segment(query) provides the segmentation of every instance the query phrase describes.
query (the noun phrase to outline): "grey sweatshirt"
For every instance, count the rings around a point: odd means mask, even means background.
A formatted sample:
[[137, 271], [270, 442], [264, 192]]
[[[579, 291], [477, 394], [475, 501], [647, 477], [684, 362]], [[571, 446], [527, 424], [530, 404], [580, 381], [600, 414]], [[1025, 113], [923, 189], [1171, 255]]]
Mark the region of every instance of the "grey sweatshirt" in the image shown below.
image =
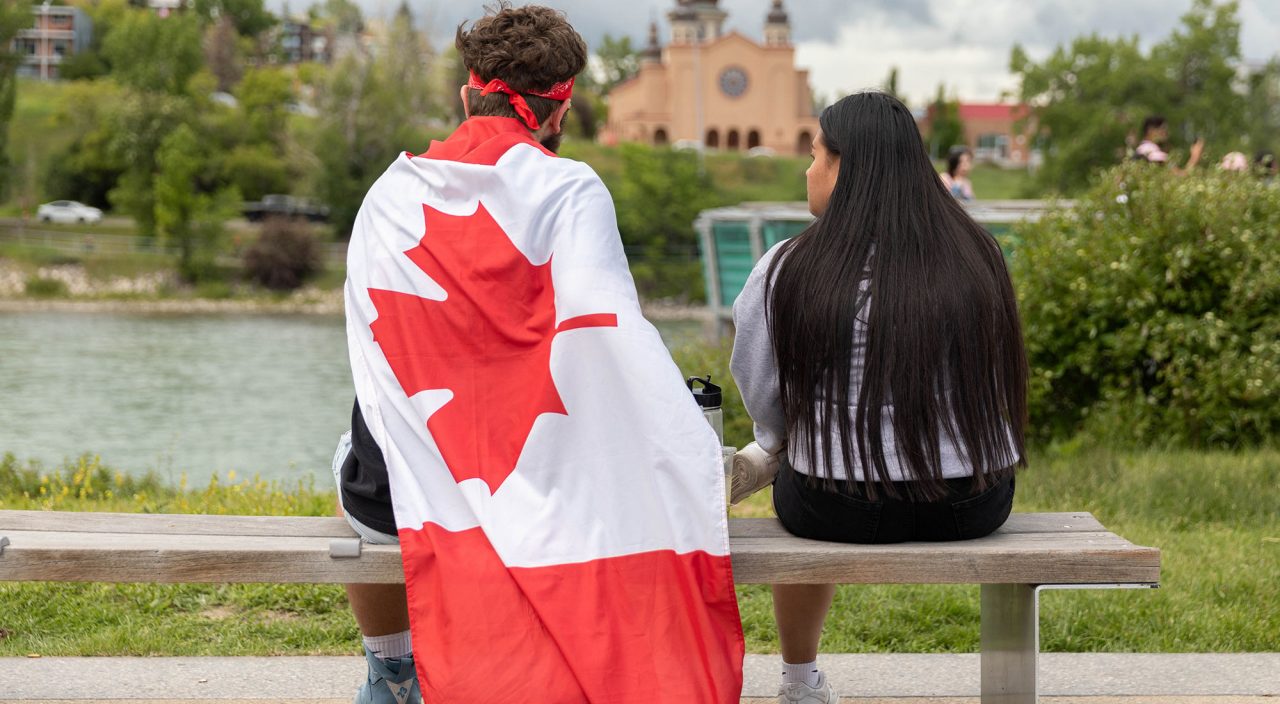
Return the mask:
[[[786, 422], [781, 403], [778, 371], [765, 314], [765, 278], [769, 265], [779, 250], [776, 245], [758, 262], [732, 308], [736, 332], [732, 356], [731, 369], [747, 410], [754, 422], [754, 435], [759, 445], [771, 454], [786, 445], [789, 462], [799, 472], [824, 477], [821, 457], [809, 459], [805, 441], [787, 442]], [[856, 404], [863, 374], [866, 341], [865, 304], [855, 321], [850, 374], [850, 416], [856, 417]], [[962, 452], [943, 431], [939, 447], [944, 478], [972, 477], [973, 470]], [[886, 460], [892, 481], [906, 481], [911, 479], [899, 462], [892, 422], [892, 406], [888, 405], [882, 414], [882, 435]], [[855, 467], [845, 467], [836, 449], [831, 477], [865, 482], [863, 467], [855, 458]], [[815, 409], [815, 414], [822, 415], [821, 407]]]

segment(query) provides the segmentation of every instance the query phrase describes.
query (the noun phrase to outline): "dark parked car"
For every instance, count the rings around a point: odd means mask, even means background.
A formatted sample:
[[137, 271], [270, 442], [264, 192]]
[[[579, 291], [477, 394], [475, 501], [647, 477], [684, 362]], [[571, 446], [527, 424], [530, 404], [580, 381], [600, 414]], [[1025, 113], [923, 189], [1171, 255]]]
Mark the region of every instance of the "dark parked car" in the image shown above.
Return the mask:
[[302, 219], [312, 222], [327, 222], [329, 215], [329, 207], [305, 199], [287, 195], [272, 194], [264, 196], [261, 202], [245, 202], [242, 207], [242, 212], [245, 218], [251, 222], [259, 222], [270, 217], [280, 217]]

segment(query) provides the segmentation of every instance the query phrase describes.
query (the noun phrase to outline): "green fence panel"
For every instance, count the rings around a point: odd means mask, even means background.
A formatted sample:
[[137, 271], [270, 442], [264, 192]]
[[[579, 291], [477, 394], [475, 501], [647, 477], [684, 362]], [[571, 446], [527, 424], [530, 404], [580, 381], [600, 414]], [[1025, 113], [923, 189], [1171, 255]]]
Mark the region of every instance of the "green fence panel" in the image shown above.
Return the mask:
[[811, 221], [766, 221], [763, 225], [763, 236], [765, 251], [767, 251], [780, 242], [798, 235], [810, 226]]
[[721, 221], [713, 224], [712, 233], [717, 254], [718, 278], [716, 284], [719, 288], [725, 306], [730, 306], [741, 292], [754, 266], [754, 259], [750, 239], [750, 223], [746, 221]]
[[[755, 264], [755, 259], [751, 244], [751, 221], [745, 218], [740, 220], [716, 220], [712, 222], [711, 229], [715, 259], [718, 275], [713, 282], [709, 276], [710, 268], [706, 266], [708, 300], [712, 300], [713, 291], [718, 288], [723, 306], [730, 307], [741, 292]], [[798, 235], [811, 225], [812, 220], [764, 220], [760, 227], [765, 252], [780, 242]], [[1022, 241], [1013, 233], [1013, 223], [981, 223], [998, 241], [1006, 258], [1011, 257]], [[712, 253], [702, 252], [703, 261], [707, 263]]]

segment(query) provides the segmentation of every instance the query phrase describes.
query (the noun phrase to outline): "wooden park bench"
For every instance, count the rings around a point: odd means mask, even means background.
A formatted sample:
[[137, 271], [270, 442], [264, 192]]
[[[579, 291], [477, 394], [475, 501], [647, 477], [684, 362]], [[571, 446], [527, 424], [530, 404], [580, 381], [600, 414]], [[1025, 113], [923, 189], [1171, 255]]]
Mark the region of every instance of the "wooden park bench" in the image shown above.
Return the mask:
[[[1037, 699], [1038, 595], [1042, 589], [1091, 588], [1153, 588], [1159, 585], [1160, 550], [1135, 545], [1108, 531], [1088, 513], [1014, 514], [993, 536], [959, 543], [916, 543], [870, 546], [819, 542], [792, 537], [773, 519], [735, 519], [730, 521], [733, 569], [738, 583], [981, 584], [981, 688], [983, 704], [1033, 703]], [[0, 510], [0, 581], [38, 581], [155, 583], [394, 583], [404, 581], [398, 546], [362, 545], [343, 519], [316, 517], [265, 517], [83, 513]]]

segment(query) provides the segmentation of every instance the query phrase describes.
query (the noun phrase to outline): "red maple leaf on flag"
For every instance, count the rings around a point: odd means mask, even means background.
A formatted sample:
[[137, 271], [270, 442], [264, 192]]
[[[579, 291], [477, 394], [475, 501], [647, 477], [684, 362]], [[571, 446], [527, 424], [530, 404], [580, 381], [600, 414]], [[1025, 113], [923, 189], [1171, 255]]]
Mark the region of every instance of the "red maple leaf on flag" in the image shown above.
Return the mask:
[[451, 216], [424, 205], [425, 234], [419, 244], [404, 254], [447, 292], [447, 300], [439, 301], [392, 291], [369, 289], [369, 295], [379, 315], [370, 327], [400, 385], [408, 398], [424, 390], [450, 389], [454, 397], [429, 417], [426, 424], [456, 482], [480, 477], [494, 493], [512, 473], [537, 417], [545, 412], [568, 415], [550, 372], [551, 345], [557, 333], [580, 328], [617, 326], [617, 314], [598, 314], [569, 319], [557, 327], [551, 261], [535, 266], [524, 256], [481, 203], [472, 216]]

